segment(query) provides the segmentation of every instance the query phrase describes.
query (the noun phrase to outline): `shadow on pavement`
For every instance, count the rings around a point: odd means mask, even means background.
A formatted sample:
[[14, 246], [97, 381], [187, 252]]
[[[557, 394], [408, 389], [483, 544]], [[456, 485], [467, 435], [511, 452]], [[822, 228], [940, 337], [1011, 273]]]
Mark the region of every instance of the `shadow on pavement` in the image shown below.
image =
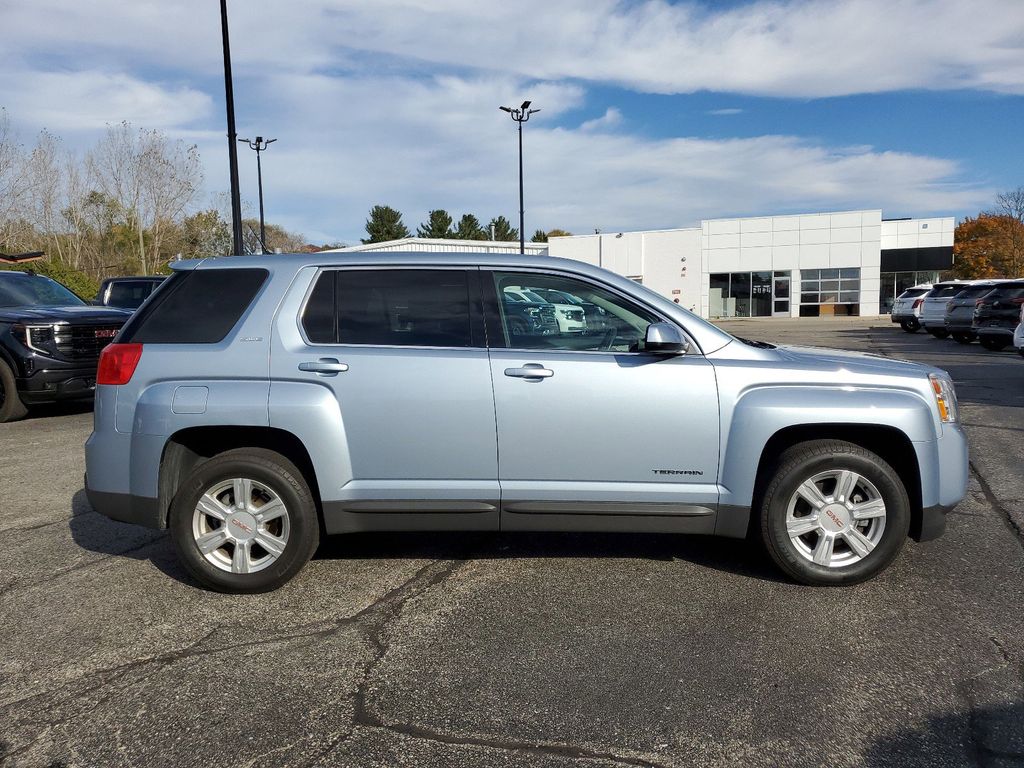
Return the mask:
[[951, 765], [972, 765], [1005, 768], [1024, 765], [1024, 701], [995, 706], [975, 706], [965, 713], [933, 715], [922, 728], [908, 728], [875, 742], [865, 753], [863, 765], [870, 768]]
[[[389, 533], [346, 534], [324, 538], [314, 558], [320, 560], [373, 559], [453, 559], [457, 560], [523, 558], [632, 558], [664, 561], [683, 560], [708, 568], [766, 581], [781, 582], [785, 580], [758, 547], [745, 540], [669, 534], [634, 534], [429, 532]], [[167, 533], [111, 520], [93, 511], [82, 488], [74, 495], [69, 526], [72, 537], [78, 546], [95, 553], [151, 561], [160, 571], [184, 583], [196, 584], [178, 562]]]
[[72, 401], [35, 405], [31, 406], [24, 420], [28, 421], [38, 419], [44, 419], [62, 416], [91, 413], [93, 409], [93, 400]]

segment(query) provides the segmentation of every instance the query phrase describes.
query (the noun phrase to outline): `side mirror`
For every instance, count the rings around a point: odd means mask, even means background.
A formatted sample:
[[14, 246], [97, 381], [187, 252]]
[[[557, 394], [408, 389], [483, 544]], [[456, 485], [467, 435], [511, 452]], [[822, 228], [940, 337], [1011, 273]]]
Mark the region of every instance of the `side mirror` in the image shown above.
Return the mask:
[[647, 327], [644, 344], [644, 351], [657, 354], [683, 355], [689, 350], [689, 343], [680, 329], [672, 323], [664, 322], [656, 322]]

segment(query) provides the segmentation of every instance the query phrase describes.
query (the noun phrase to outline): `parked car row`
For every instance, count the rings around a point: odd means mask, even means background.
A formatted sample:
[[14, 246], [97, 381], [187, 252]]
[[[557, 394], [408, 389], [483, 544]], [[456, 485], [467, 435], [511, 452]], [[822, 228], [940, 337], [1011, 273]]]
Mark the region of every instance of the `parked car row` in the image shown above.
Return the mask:
[[913, 333], [922, 328], [937, 338], [951, 337], [959, 343], [968, 344], [976, 340], [988, 350], [1001, 350], [1013, 344], [1024, 357], [1024, 279], [989, 279], [985, 280], [955, 280], [915, 286], [907, 290], [896, 299], [891, 316], [892, 322], [900, 324], [905, 331]]

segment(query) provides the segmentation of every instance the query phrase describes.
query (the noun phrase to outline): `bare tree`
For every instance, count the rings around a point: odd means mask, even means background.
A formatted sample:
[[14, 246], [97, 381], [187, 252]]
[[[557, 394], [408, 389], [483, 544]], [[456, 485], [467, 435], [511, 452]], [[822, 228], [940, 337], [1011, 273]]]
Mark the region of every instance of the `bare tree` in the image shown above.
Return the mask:
[[30, 183], [24, 173], [25, 157], [24, 149], [13, 132], [6, 111], [0, 108], [0, 248], [8, 248], [14, 250], [23, 245], [30, 236], [32, 228], [26, 209]]
[[108, 128], [107, 133], [86, 159], [91, 180], [98, 190], [119, 204], [137, 240], [136, 253], [141, 273], [148, 274], [161, 264], [161, 246], [168, 225], [180, 217], [196, 196], [202, 183], [202, 176], [197, 147], [168, 140], [160, 131], [137, 129], [126, 122]]
[[1024, 274], [1024, 187], [1018, 187], [1014, 190], [999, 194], [996, 200], [997, 208], [995, 213], [1001, 217], [1001, 224], [1004, 256], [1004, 273], [1010, 277], [1018, 277]]

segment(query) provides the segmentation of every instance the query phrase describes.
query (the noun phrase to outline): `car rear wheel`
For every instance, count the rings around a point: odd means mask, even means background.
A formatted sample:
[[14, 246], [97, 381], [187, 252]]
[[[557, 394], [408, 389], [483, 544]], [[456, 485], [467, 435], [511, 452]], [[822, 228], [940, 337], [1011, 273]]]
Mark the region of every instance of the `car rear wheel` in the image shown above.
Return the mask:
[[184, 566], [201, 584], [218, 591], [240, 593], [267, 592], [282, 586], [299, 572], [315, 551], [320, 536], [315, 503], [301, 472], [283, 456], [268, 450], [247, 448], [228, 451], [200, 465], [181, 486], [173, 500], [170, 513], [171, 539]]
[[1009, 343], [1009, 341], [997, 336], [979, 336], [979, 343], [985, 348], [992, 351], [999, 351], [1005, 348]]
[[953, 339], [960, 344], [969, 344], [973, 342], [976, 337], [974, 333], [960, 332], [955, 332], [951, 334]]
[[21, 419], [27, 414], [28, 410], [18, 395], [15, 378], [12, 369], [0, 359], [0, 423], [5, 423]]
[[834, 440], [804, 442], [787, 450], [780, 457], [763, 496], [760, 511], [760, 528], [762, 540], [771, 558], [781, 569], [798, 582], [813, 585], [847, 585], [867, 580], [885, 569], [896, 557], [908, 534], [910, 522], [910, 502], [905, 488], [896, 472], [877, 455], [852, 443]]
[[921, 327], [919, 321], [915, 319], [900, 320], [900, 326], [905, 332], [914, 333], [918, 331]]
[[943, 328], [927, 328], [928, 333], [936, 338], [941, 339], [947, 338], [949, 336], [949, 332]]

